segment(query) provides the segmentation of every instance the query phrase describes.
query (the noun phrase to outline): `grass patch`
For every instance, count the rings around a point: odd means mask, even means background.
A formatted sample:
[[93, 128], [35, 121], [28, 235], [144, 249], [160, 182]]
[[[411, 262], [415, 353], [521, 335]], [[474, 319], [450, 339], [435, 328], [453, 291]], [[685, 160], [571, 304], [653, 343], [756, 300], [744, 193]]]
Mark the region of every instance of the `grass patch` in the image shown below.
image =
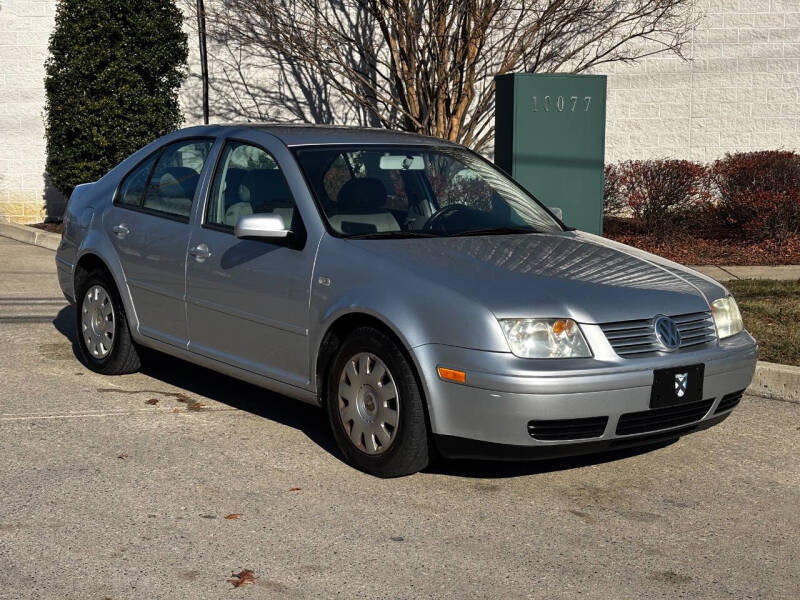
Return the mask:
[[735, 297], [743, 315], [745, 327], [756, 339], [760, 346], [760, 359], [766, 361], [800, 366], [800, 281], [746, 280], [724, 282], [726, 286]]

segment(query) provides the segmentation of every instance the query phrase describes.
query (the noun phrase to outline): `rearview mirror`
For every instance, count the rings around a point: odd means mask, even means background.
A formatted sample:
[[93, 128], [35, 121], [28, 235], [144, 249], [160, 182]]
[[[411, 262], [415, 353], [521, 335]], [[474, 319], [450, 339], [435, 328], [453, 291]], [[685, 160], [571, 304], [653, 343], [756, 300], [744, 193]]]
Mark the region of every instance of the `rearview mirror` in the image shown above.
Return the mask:
[[244, 239], [285, 240], [292, 231], [286, 229], [282, 218], [278, 215], [260, 214], [241, 216], [235, 225], [234, 233], [237, 238]]
[[382, 170], [425, 170], [425, 165], [421, 155], [387, 155], [380, 156], [379, 168]]

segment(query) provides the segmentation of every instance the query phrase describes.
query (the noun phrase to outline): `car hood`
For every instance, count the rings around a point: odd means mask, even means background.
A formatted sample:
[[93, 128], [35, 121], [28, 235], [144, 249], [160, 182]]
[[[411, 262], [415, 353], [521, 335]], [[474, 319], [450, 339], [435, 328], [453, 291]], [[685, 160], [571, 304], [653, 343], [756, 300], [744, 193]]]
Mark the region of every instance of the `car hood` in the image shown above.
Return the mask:
[[709, 302], [724, 295], [726, 290], [713, 280], [680, 265], [610, 240], [582, 232], [439, 238], [420, 238], [352, 241], [367, 252], [434, 284], [448, 288], [486, 306], [499, 318], [518, 317], [569, 317], [583, 323], [597, 323], [649, 318], [658, 314], [676, 315], [709, 310]]

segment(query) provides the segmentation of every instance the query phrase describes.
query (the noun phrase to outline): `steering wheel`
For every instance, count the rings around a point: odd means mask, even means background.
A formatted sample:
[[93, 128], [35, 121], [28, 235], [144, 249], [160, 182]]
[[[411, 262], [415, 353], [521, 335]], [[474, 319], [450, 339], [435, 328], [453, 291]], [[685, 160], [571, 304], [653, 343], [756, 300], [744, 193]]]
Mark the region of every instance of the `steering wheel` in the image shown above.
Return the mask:
[[469, 207], [460, 203], [452, 204], [440, 208], [429, 217], [422, 228], [424, 231], [433, 231], [435, 226], [439, 225], [441, 230], [441, 221], [463, 211], [470, 211]]

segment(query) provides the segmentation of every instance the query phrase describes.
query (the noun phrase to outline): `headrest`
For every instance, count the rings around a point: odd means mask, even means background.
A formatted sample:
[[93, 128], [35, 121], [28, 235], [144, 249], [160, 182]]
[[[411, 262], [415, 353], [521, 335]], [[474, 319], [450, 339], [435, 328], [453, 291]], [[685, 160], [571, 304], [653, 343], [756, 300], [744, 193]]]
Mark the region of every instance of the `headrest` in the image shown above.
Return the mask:
[[240, 183], [249, 189], [251, 196], [251, 202], [257, 205], [262, 204], [268, 204], [272, 207], [279, 206], [284, 206], [289, 207], [293, 206], [292, 196], [287, 184], [280, 170], [276, 169], [255, 169], [245, 172]]
[[192, 198], [199, 179], [198, 173], [189, 167], [169, 167], [164, 174], [160, 177], [158, 182], [159, 192], [162, 197], [181, 198]]
[[338, 193], [337, 200], [340, 210], [344, 212], [361, 212], [384, 208], [386, 203], [387, 193], [384, 185], [379, 179], [367, 177], [365, 178], [357, 178], [351, 179], [344, 184]]

